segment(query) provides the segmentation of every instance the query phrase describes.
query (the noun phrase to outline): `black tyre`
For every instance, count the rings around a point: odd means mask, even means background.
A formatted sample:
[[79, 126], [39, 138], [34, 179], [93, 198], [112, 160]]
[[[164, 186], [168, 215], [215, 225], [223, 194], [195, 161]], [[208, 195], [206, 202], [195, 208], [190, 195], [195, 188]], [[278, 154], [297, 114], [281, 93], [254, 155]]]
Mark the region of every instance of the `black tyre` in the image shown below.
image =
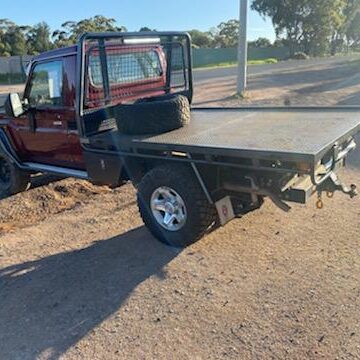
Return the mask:
[[0, 153], [0, 200], [20, 192], [25, 191], [29, 188], [30, 184], [30, 175], [22, 171], [8, 159], [6, 155]]
[[154, 236], [162, 242], [175, 247], [185, 247], [197, 241], [209, 230], [214, 223], [217, 217], [215, 207], [210, 204], [198, 182], [191, 168], [181, 165], [165, 165], [153, 169], [145, 175], [138, 187], [138, 204], [141, 216], [145, 224]]
[[167, 94], [163, 95], [155, 96], [143, 98], [137, 100], [136, 103], [145, 103], [143, 102], [149, 103], [147, 102], [161, 101], [170, 100], [175, 98], [179, 96], [179, 94]]
[[154, 101], [146, 100], [129, 105], [120, 105], [114, 108], [114, 113], [117, 123], [118, 130], [124, 134], [134, 135], [159, 134], [177, 129], [189, 123], [190, 119], [190, 107], [188, 99], [183, 96], [179, 95], [166, 98], [159, 98]]

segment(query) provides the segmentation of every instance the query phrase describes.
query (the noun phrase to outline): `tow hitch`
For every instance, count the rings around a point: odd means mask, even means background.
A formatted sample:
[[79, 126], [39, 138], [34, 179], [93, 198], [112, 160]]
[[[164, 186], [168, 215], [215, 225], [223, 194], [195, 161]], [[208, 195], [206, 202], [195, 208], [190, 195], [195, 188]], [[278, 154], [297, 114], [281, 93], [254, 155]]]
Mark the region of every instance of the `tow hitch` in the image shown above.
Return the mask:
[[345, 194], [350, 196], [350, 198], [353, 198], [358, 195], [357, 188], [355, 184], [351, 184], [349, 188], [344, 184], [341, 181], [337, 175], [336, 175], [333, 171], [327, 181], [326, 180], [322, 187], [325, 189], [322, 191], [327, 191], [330, 196], [336, 191], [340, 191]]
[[330, 175], [318, 188], [318, 199], [317, 204], [316, 204], [318, 209], [322, 209], [323, 207], [322, 196], [322, 192], [326, 192], [328, 197], [331, 199], [336, 191], [340, 191], [345, 194], [350, 196], [350, 198], [353, 198], [358, 195], [357, 187], [355, 184], [351, 184], [350, 187], [349, 187], [342, 183], [338, 176], [333, 172], [332, 171]]

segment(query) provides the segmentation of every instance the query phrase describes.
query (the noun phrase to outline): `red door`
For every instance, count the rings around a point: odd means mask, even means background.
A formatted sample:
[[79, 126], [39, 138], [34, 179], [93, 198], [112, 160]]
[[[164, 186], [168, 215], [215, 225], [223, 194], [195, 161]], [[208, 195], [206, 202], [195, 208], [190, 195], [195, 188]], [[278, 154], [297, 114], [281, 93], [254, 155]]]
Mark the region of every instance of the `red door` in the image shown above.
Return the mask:
[[67, 166], [71, 159], [68, 147], [68, 137], [66, 123], [64, 120], [64, 109], [59, 107], [41, 106], [32, 109], [25, 115], [13, 120], [13, 127], [15, 131], [15, 135], [21, 143], [20, 147], [22, 150], [20, 155], [22, 161], [29, 161], [39, 163], [61, 166]]
[[68, 87], [68, 79], [64, 75], [64, 61], [61, 59], [36, 63], [32, 68], [30, 80], [26, 89], [24, 98], [28, 100], [29, 104], [29, 111], [24, 115], [12, 121], [11, 127], [14, 140], [17, 144], [20, 151], [20, 156], [22, 161], [27, 161], [58, 166], [73, 167], [74, 163], [74, 158], [72, 152], [73, 145], [69, 140], [69, 136], [72, 130], [69, 128], [69, 124], [73, 124], [75, 120], [75, 111], [73, 107], [69, 107], [66, 103], [64, 88]]

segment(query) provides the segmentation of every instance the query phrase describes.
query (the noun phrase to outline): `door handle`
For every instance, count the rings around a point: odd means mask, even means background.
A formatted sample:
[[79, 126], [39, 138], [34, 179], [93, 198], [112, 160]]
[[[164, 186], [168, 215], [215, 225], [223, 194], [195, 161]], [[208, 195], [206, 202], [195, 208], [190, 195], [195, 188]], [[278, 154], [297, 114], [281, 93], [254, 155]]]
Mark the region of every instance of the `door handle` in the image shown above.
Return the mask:
[[63, 124], [62, 120], [61, 119], [61, 115], [56, 115], [56, 119], [57, 120], [53, 121], [53, 125], [56, 126], [62, 126]]

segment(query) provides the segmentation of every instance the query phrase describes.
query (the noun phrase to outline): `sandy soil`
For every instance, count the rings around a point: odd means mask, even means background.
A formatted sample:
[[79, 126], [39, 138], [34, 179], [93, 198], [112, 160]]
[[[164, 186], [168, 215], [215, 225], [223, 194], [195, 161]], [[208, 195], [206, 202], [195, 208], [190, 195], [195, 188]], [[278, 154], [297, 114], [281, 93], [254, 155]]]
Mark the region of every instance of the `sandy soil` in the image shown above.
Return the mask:
[[[360, 199], [351, 200], [339, 193], [332, 199], [325, 199], [325, 209], [315, 210], [315, 198], [306, 206], [295, 205], [290, 213], [284, 214], [269, 201], [260, 209], [219, 229], [185, 250], [176, 250], [159, 244], [143, 226], [138, 214], [133, 189], [130, 184], [114, 190], [67, 178], [52, 184], [34, 187], [31, 191], [0, 201], [0, 359], [227, 359], [360, 359], [360, 250]], [[360, 84], [350, 82], [355, 76], [345, 76], [346, 66], [336, 80], [329, 79], [329, 87], [319, 92], [319, 96], [337, 95], [336, 102], [355, 100]], [[341, 174], [347, 182], [360, 182], [360, 149], [350, 157], [348, 169]], [[254, 92], [258, 90], [262, 101], [272, 103], [275, 83], [266, 78], [251, 85]], [[207, 101], [232, 92], [232, 84], [222, 92], [220, 83], [209, 92], [202, 88], [196, 101]], [[283, 98], [301, 96], [310, 99], [312, 92], [294, 88], [290, 83], [287, 90], [278, 90]], [[305, 87], [318, 85], [318, 79], [310, 72], [308, 79], [301, 75]], [[262, 86], [264, 80], [273, 84], [268, 89]], [[334, 69], [323, 73], [334, 76]], [[345, 81], [350, 81], [348, 85], [338, 86]]]
[[7, 94], [13, 92], [19, 92], [19, 93], [23, 91], [24, 89], [24, 85], [22, 84], [18, 85], [0, 85], [0, 94]]

